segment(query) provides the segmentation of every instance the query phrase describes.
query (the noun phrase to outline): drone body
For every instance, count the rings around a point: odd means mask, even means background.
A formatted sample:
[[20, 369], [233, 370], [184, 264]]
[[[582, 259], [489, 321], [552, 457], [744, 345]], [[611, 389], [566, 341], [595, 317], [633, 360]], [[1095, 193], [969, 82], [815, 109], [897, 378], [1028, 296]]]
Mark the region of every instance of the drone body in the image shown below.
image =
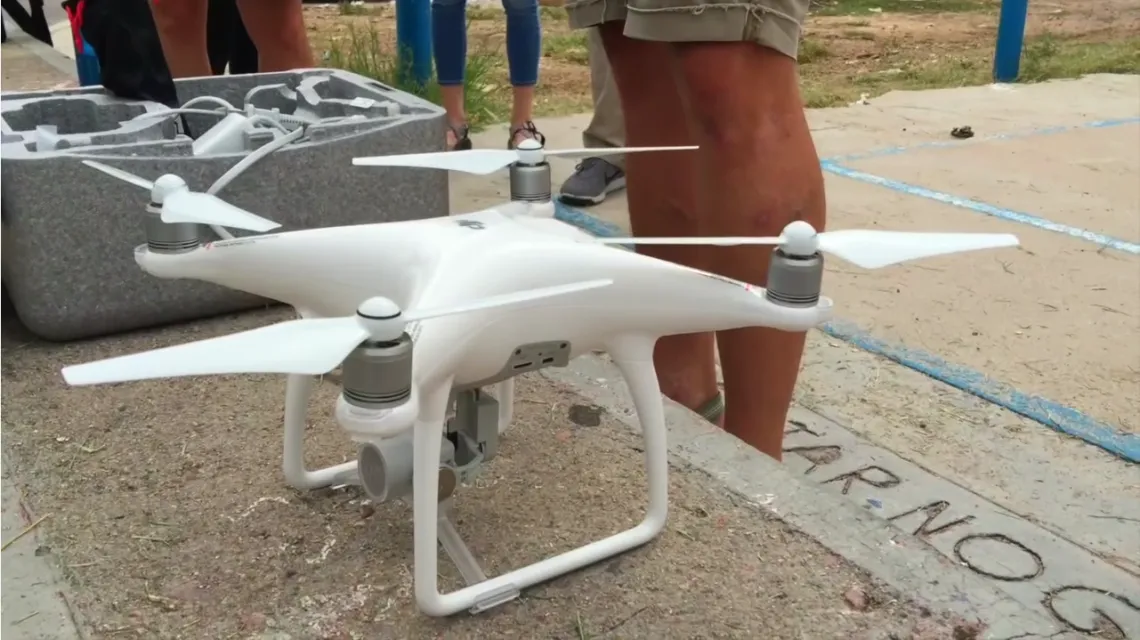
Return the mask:
[[[293, 305], [303, 318], [213, 339], [65, 368], [67, 383], [84, 385], [168, 377], [262, 372], [288, 374], [285, 414], [284, 470], [287, 481], [300, 490], [347, 483], [360, 484], [377, 501], [411, 497], [414, 506], [416, 603], [425, 614], [443, 616], [464, 610], [481, 611], [513, 599], [523, 589], [649, 542], [664, 529], [667, 510], [668, 464], [663, 403], [653, 363], [654, 344], [661, 336], [759, 326], [802, 332], [829, 319], [833, 303], [820, 295], [823, 250], [867, 268], [960, 251], [1017, 245], [1016, 237], [980, 234], [910, 234], [864, 231], [817, 233], [804, 223], [793, 223], [778, 238], [725, 238], [597, 239], [553, 218], [553, 207], [539, 196], [549, 193], [549, 171], [540, 150], [458, 152], [360, 160], [357, 164], [450, 168], [485, 174], [513, 162], [511, 204], [446, 218], [288, 232], [200, 243], [196, 225], [207, 224], [266, 231], [276, 224], [167, 179], [153, 183], [94, 162], [91, 166], [153, 191], [147, 221], [148, 243], [134, 250], [138, 266], [158, 278], [195, 278]], [[514, 375], [564, 364], [595, 349], [607, 351], [623, 374], [643, 428], [649, 495], [645, 519], [632, 529], [497, 577], [485, 576], [448, 519], [451, 492], [497, 452], [499, 432], [510, 423]], [[776, 244], [766, 289], [605, 245], [619, 243]], [[301, 451], [309, 397], [317, 376], [343, 365], [342, 390], [336, 409], [337, 422], [359, 446], [358, 460], [315, 471], [305, 470]], [[438, 591], [439, 544], [455, 563], [470, 586], [447, 595]], [[497, 398], [488, 398], [480, 389], [497, 384]]]

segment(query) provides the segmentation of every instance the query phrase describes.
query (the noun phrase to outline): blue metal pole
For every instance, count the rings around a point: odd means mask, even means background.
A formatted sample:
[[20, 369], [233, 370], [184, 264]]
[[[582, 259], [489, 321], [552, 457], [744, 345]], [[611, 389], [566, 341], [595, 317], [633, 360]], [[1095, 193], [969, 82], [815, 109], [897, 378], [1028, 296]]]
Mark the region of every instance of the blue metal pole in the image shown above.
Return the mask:
[[404, 77], [405, 82], [410, 82], [419, 87], [425, 87], [430, 80], [432, 72], [432, 49], [430, 0], [395, 0], [397, 31], [396, 35], [397, 45], [397, 59], [401, 73]]
[[996, 42], [993, 71], [993, 78], [996, 83], [1014, 82], [1019, 74], [1021, 57], [1023, 46], [1029, 0], [1002, 0]]

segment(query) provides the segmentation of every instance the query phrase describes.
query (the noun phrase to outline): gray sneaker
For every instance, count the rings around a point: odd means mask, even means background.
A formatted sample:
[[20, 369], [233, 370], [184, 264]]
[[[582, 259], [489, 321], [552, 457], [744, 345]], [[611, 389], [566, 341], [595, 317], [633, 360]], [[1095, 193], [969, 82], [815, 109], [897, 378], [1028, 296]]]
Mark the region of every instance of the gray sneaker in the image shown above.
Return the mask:
[[624, 188], [626, 183], [624, 172], [616, 166], [598, 157], [589, 157], [578, 164], [574, 173], [563, 183], [559, 195], [560, 199], [569, 204], [581, 206], [595, 205], [604, 201], [608, 193]]

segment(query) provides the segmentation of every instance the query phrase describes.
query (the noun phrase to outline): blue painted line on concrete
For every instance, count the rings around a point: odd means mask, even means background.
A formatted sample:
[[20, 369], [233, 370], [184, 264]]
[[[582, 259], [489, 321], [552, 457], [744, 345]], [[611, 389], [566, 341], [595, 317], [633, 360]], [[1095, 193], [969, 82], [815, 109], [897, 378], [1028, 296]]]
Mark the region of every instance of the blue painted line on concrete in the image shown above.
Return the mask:
[[913, 151], [933, 149], [966, 148], [980, 143], [1034, 137], [1087, 129], [1099, 129], [1136, 124], [1140, 124], [1140, 117], [1123, 118], [1092, 121], [1076, 125], [1047, 127], [1017, 132], [1013, 132], [973, 138], [967, 141], [957, 140], [927, 142], [909, 146], [886, 147], [869, 151], [842, 155], [826, 158], [824, 162], [842, 163], [878, 157], [897, 155]]
[[1140, 436], [1118, 430], [1077, 410], [1038, 396], [1023, 393], [1006, 384], [992, 379], [979, 372], [950, 363], [932, 354], [898, 345], [893, 345], [873, 337], [849, 323], [834, 321], [822, 327], [825, 333], [900, 364], [1047, 426], [1057, 431], [1082, 440], [1130, 462], [1140, 462]]
[[1101, 246], [1132, 254], [1140, 254], [1140, 244], [1108, 236], [1087, 230], [1055, 222], [1032, 215], [945, 193], [860, 171], [832, 162], [824, 162], [823, 167], [825, 171], [862, 182], [887, 188], [905, 194], [930, 199], [1005, 220], [1029, 225], [1045, 230], [1063, 234], [1097, 244]]
[[[996, 381], [977, 371], [950, 363], [932, 354], [879, 340], [850, 323], [838, 319], [821, 327], [825, 333], [871, 353], [881, 356], [920, 373], [1042, 424], [1057, 431], [1082, 440], [1130, 462], [1140, 462], [1140, 436], [1120, 431], [1077, 410], [1038, 396], [1023, 393], [1004, 383]], [[625, 235], [622, 228], [556, 201], [556, 218], [579, 227], [591, 234], [604, 237], [618, 237]]]

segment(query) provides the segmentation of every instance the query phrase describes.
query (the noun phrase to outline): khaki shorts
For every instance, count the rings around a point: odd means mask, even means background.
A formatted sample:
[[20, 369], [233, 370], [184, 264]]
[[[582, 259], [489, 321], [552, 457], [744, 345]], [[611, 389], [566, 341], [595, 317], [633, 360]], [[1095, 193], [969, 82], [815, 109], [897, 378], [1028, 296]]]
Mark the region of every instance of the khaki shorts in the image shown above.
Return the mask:
[[797, 56], [802, 25], [811, 0], [568, 0], [565, 5], [572, 28], [587, 28], [613, 21], [624, 21], [624, 35], [636, 39], [667, 42], [720, 42], [749, 41], [768, 47], [792, 58]]

